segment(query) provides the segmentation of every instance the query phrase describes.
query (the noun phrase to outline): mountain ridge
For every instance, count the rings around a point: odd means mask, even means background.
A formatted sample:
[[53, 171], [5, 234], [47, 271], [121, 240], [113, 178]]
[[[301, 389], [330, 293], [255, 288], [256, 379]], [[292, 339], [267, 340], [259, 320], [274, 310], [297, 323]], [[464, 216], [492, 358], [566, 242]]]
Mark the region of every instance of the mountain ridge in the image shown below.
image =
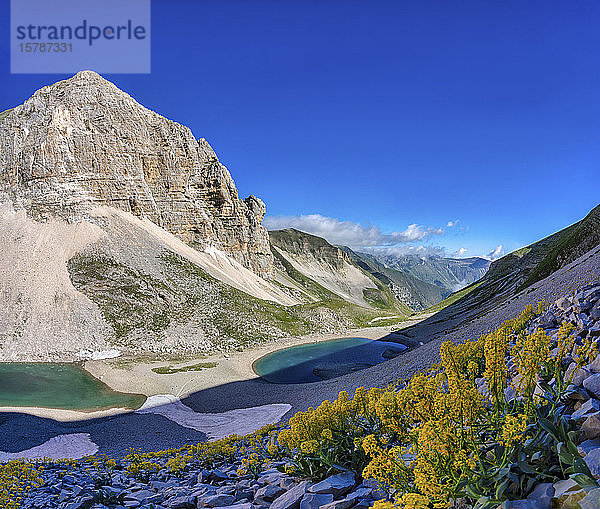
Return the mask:
[[30, 215], [42, 219], [51, 215], [73, 220], [84, 218], [92, 206], [108, 205], [148, 219], [190, 244], [200, 248], [215, 247], [229, 254], [246, 267], [267, 278], [272, 275], [272, 259], [266, 230], [261, 224], [266, 209], [264, 203], [252, 195], [244, 200], [239, 199], [233, 179], [204, 138], [196, 140], [189, 129], [146, 108], [113, 84], [92, 71], [81, 71], [73, 77], [42, 88], [23, 104], [11, 109], [0, 121], [0, 190], [27, 209]]
[[[0, 257], [0, 323], [0, 360], [78, 360], [94, 352], [117, 350], [131, 353], [150, 352], [192, 354], [239, 348], [283, 337], [369, 326], [374, 318], [410, 314], [386, 287], [346, 259], [339, 262], [362, 282], [344, 289], [335, 264], [325, 264], [317, 274], [299, 275], [289, 253], [279, 252], [277, 260], [266, 229], [261, 224], [266, 209], [264, 203], [252, 195], [241, 201], [231, 176], [204, 139], [195, 140], [189, 129], [148, 109], [96, 73], [85, 71], [39, 90], [23, 104], [4, 113], [0, 119], [0, 238], [5, 256]], [[318, 265], [319, 260], [308, 257], [304, 262]]]

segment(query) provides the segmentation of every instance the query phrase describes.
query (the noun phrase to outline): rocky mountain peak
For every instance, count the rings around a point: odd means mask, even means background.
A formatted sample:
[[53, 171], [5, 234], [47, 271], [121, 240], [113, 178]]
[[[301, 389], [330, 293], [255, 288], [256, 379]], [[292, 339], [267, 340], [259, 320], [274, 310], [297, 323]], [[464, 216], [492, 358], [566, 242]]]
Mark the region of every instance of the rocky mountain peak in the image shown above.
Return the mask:
[[242, 201], [228, 170], [222, 165], [206, 140], [196, 140], [189, 128], [165, 118], [141, 105], [126, 93], [93, 71], [81, 71], [71, 78], [42, 88], [23, 104], [0, 114], [0, 192], [35, 218], [61, 217], [70, 221], [83, 220], [94, 207], [101, 205], [117, 208], [151, 220], [199, 250], [211, 247], [224, 251], [261, 276], [270, 277], [274, 266], [267, 233], [261, 222], [265, 213], [264, 203], [253, 195]]

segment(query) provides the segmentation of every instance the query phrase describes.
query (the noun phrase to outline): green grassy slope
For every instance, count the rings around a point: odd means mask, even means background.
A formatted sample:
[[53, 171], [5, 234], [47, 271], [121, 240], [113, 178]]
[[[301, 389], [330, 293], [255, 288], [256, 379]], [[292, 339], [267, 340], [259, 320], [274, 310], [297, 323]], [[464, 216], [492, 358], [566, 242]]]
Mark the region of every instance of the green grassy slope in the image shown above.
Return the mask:
[[493, 262], [485, 276], [478, 282], [452, 295], [438, 307], [434, 307], [427, 311], [443, 311], [444, 317], [457, 316], [466, 312], [471, 315], [481, 313], [505, 299], [527, 288], [573, 261], [600, 243], [600, 206], [597, 206], [582, 220], [564, 229], [541, 240], [507, 255]]
[[186, 351], [198, 351], [241, 348], [286, 336], [330, 331], [339, 328], [354, 328], [369, 327], [374, 318], [411, 313], [407, 309], [396, 306], [392, 295], [382, 288], [367, 297], [373, 305], [372, 309], [349, 303], [297, 272], [293, 276], [319, 299], [315, 301], [288, 307], [253, 297], [212, 277], [199, 267], [181, 256], [165, 250], [160, 257], [161, 275], [149, 276], [104, 256], [78, 255], [68, 262], [69, 273], [74, 286], [97, 304], [104, 318], [112, 326], [115, 336], [112, 342], [121, 347], [140, 350], [140, 337], [145, 337], [142, 349], [156, 350], [172, 329], [181, 326], [186, 330], [195, 331], [212, 343], [208, 347], [190, 344]]
[[[338, 296], [292, 266], [281, 253], [301, 254], [305, 256], [310, 256], [329, 265], [332, 271], [342, 268], [344, 263], [349, 263], [357, 268], [371, 280], [376, 288], [365, 288], [363, 295], [366, 302], [372, 307], [387, 313], [400, 314], [408, 317], [413, 311], [405, 303], [397, 299], [388, 286], [358, 264], [343, 250], [328, 243], [325, 239], [293, 229], [286, 229], [269, 232], [273, 253], [277, 263], [282, 270], [304, 290], [316, 300], [322, 303], [337, 301], [345, 302]], [[346, 302], [348, 306], [360, 307]]]

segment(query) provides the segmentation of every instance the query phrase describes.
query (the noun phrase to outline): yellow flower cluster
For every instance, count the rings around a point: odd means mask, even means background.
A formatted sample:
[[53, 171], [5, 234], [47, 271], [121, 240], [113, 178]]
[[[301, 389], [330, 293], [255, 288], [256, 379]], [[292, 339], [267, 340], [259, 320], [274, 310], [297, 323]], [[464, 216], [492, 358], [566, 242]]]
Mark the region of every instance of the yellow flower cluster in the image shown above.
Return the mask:
[[426, 497], [420, 494], [416, 493], [407, 493], [398, 499], [398, 505], [404, 509], [426, 509], [430, 507], [430, 500]]
[[[543, 309], [541, 305], [527, 307], [519, 317], [505, 322], [496, 330], [477, 339], [456, 345], [448, 342], [442, 344], [440, 350], [441, 363], [428, 373], [418, 373], [399, 391], [386, 391], [380, 394], [375, 408], [388, 434], [393, 431], [401, 444], [386, 446], [379, 437], [371, 435], [363, 439], [362, 446], [372, 459], [362, 475], [376, 479], [393, 491], [409, 498], [396, 500], [396, 507], [445, 507], [448, 500], [458, 496], [477, 468], [483, 444], [481, 433], [493, 433], [497, 429], [497, 435], [488, 436], [488, 441], [511, 445], [524, 439], [528, 421], [527, 414], [511, 415], [504, 393], [508, 378], [507, 362], [509, 340], [516, 340], [517, 346], [513, 349], [522, 383], [521, 394], [531, 401], [538, 371], [548, 356], [549, 338], [541, 331], [527, 336], [525, 329], [529, 320]], [[482, 373], [486, 380], [490, 399], [494, 403], [491, 410], [475, 384], [475, 378]], [[503, 413], [498, 429], [495, 423]], [[420, 494], [412, 493], [416, 487]]]
[[11, 509], [21, 507], [21, 503], [28, 495], [31, 490], [41, 485], [42, 481], [40, 474], [43, 467], [21, 460], [14, 460], [0, 465], [0, 507], [7, 509]]
[[414, 481], [414, 476], [410, 463], [410, 459], [405, 459], [405, 457], [410, 458], [410, 452], [405, 448], [398, 446], [394, 446], [389, 448], [379, 442], [377, 438], [373, 435], [369, 435], [362, 440], [362, 447], [365, 451], [372, 459], [363, 471], [363, 477], [368, 478], [376, 479], [381, 483], [383, 487], [389, 491], [404, 491], [410, 489]]
[[242, 465], [237, 471], [237, 475], [243, 476], [249, 474], [253, 475], [254, 477], [258, 477], [259, 474], [263, 467], [264, 462], [262, 457], [261, 457], [256, 453], [251, 453], [250, 455], [242, 459]]
[[[376, 388], [368, 390], [358, 388], [353, 399], [350, 399], [348, 393], [344, 391], [340, 393], [338, 399], [333, 402], [325, 401], [316, 409], [310, 408], [305, 412], [298, 412], [289, 420], [289, 429], [285, 429], [280, 432], [278, 438], [279, 444], [290, 449], [301, 449], [303, 443], [323, 440], [323, 433], [330, 438], [335, 432], [352, 436], [356, 432], [373, 421], [376, 417], [379, 400], [383, 391]], [[314, 446], [305, 444], [304, 448]]]
[[517, 361], [519, 379], [516, 384], [516, 388], [520, 391], [525, 398], [527, 405], [528, 413], [534, 412], [533, 397], [537, 381], [538, 373], [543, 362], [547, 360], [549, 356], [550, 339], [543, 329], [539, 329], [531, 335], [524, 334], [520, 334], [512, 351], [513, 356]]
[[168, 459], [166, 466], [174, 476], [178, 476], [182, 475], [185, 471], [187, 466], [193, 458], [191, 456], [187, 455], [176, 454], [175, 456]]
[[315, 454], [317, 451], [319, 447], [319, 443], [318, 441], [313, 439], [314, 440], [310, 440], [302, 442], [300, 446], [300, 450], [305, 454]]
[[429, 499], [421, 494], [409, 492], [398, 498], [395, 503], [388, 501], [382, 500], [375, 502], [373, 509], [428, 509], [431, 507], [431, 503]]
[[160, 464], [148, 460], [146, 454], [132, 452], [127, 456], [129, 462], [125, 470], [130, 475], [144, 481], [148, 480], [149, 476], [153, 473], [157, 472], [160, 468]]
[[522, 442], [525, 436], [528, 423], [528, 417], [526, 414], [522, 414], [515, 416], [510, 414], [505, 416], [505, 421], [501, 431], [501, 434], [499, 438], [499, 443], [505, 446], [510, 446], [515, 443]]

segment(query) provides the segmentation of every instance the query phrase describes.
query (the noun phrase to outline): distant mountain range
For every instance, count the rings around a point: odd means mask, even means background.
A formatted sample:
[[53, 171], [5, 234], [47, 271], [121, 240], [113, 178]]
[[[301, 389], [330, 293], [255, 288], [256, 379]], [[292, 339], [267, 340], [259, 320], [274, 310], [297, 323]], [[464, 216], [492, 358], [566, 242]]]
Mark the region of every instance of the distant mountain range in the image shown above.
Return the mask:
[[[536, 292], [540, 286], [553, 289], [555, 296], [564, 295], [573, 289], [598, 279], [600, 274], [593, 271], [582, 276], [582, 270], [577, 265], [585, 265], [586, 261], [599, 258], [598, 247], [600, 243], [600, 205], [593, 209], [581, 220], [545, 238], [506, 255], [491, 263], [489, 270], [481, 279], [449, 297], [433, 308], [437, 313], [419, 325], [419, 333], [428, 336], [441, 327], [447, 330], [459, 327], [491, 312], [495, 312], [504, 308], [521, 296]], [[555, 282], [554, 277], [563, 270], [567, 271], [560, 276], [564, 283]], [[414, 327], [402, 331], [408, 338], [412, 336]], [[575, 266], [569, 266], [575, 262]]]
[[385, 266], [409, 274], [420, 280], [434, 285], [446, 290], [451, 293], [459, 290], [480, 279], [488, 271], [491, 261], [479, 257], [463, 258], [449, 258], [434, 256], [381, 254], [375, 257]]

